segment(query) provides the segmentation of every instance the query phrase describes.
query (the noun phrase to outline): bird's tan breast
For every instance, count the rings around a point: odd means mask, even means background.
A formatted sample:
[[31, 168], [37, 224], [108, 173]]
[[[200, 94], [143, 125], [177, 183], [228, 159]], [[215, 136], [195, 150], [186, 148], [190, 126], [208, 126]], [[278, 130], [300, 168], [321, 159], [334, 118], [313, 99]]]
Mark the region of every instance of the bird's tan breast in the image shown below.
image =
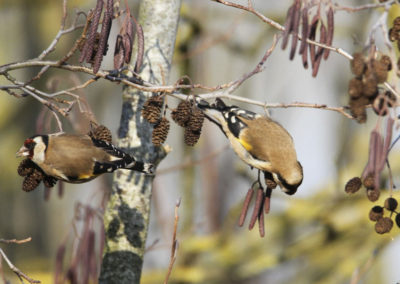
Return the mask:
[[270, 161], [273, 167], [278, 171], [288, 165], [297, 163], [297, 157], [292, 137], [290, 135], [281, 125], [267, 118], [261, 118], [263, 119], [251, 120], [243, 120], [248, 126], [248, 128], [244, 130], [240, 138], [244, 140], [248, 144], [252, 146], [248, 151], [255, 157], [261, 160]]
[[60, 173], [68, 177], [90, 176], [95, 161], [105, 162], [109, 160], [108, 155], [101, 149], [93, 146], [91, 139], [87, 136], [68, 135], [64, 134], [58, 136], [54, 136], [49, 139], [49, 144], [45, 156], [46, 157], [45, 162], [42, 166], [42, 169], [47, 173], [51, 175], [60, 176]]

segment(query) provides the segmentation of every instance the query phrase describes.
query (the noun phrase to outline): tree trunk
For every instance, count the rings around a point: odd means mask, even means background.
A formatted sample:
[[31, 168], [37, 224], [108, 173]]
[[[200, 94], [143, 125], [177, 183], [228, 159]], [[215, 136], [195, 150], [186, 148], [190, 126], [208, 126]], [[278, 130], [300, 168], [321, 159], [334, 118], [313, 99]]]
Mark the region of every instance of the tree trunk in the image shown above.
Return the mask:
[[[120, 283], [139, 283], [140, 279], [147, 236], [150, 213], [150, 203], [153, 177], [139, 173], [125, 170], [115, 172], [111, 195], [104, 214], [105, 236], [105, 246], [99, 282], [105, 284]], [[138, 22], [142, 25], [144, 34], [145, 54], [143, 66], [139, 74], [144, 80], [161, 85], [164, 79], [168, 81], [174, 47], [181, 0], [141, 0]], [[157, 164], [164, 158], [165, 154], [163, 147], [154, 147], [151, 140], [152, 126], [140, 116], [143, 104], [151, 94], [127, 86], [123, 91], [123, 99], [122, 112], [118, 137], [118, 146], [140, 160]]]

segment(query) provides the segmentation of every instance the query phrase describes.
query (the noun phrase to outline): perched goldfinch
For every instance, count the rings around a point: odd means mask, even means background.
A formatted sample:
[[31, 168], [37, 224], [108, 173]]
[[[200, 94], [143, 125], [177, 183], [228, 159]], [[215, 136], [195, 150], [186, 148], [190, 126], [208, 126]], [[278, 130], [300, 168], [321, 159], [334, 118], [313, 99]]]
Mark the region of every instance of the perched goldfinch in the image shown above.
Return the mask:
[[241, 159], [252, 167], [256, 168], [264, 172], [266, 177], [272, 176], [274, 180], [281, 188], [286, 193], [291, 195], [295, 193], [302, 182], [303, 178], [303, 172], [301, 164], [297, 161], [297, 157], [292, 137], [280, 124], [267, 117], [240, 108], [236, 106], [227, 106], [222, 100], [217, 99], [215, 104], [211, 105], [204, 101], [198, 102], [198, 107], [203, 110], [207, 118], [218, 125], [228, 138], [235, 152]]
[[105, 141], [93, 138], [88, 135], [75, 135], [60, 133], [57, 134], [37, 135], [25, 140], [24, 144], [17, 153], [17, 156], [23, 156], [30, 159], [47, 175], [66, 182], [73, 183], [81, 183], [89, 181], [104, 173], [109, 173], [119, 169], [127, 169], [141, 172], [149, 174], [152, 173], [153, 165], [135, 160], [133, 157]]

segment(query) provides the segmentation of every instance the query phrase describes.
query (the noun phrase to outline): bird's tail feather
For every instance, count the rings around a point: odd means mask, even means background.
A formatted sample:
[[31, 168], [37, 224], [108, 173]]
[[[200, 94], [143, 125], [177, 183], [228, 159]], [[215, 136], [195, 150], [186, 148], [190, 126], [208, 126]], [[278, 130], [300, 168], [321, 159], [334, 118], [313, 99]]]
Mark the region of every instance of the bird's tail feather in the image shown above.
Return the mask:
[[123, 159], [124, 163], [123, 167], [120, 168], [127, 169], [142, 172], [148, 174], [153, 174], [154, 172], [154, 168], [153, 164], [149, 163], [142, 162], [140, 161], [136, 161], [132, 156], [128, 155], [126, 155]]

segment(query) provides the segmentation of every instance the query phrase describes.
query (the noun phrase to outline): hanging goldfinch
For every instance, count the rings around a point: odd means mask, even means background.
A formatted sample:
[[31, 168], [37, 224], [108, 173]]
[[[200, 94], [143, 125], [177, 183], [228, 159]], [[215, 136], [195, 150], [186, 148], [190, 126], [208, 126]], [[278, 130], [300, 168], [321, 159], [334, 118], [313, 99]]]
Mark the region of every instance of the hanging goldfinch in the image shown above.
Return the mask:
[[279, 185], [284, 192], [290, 195], [294, 194], [302, 182], [303, 178], [303, 172], [301, 164], [297, 160], [297, 156], [292, 138], [288, 132], [278, 123], [269, 118], [235, 106], [227, 106], [221, 99], [217, 99], [215, 104], [210, 104], [202, 100], [197, 105], [203, 110], [207, 118], [219, 126], [229, 140], [232, 147], [237, 155], [247, 164], [264, 172], [266, 177], [272, 176], [274, 181]]
[[26, 157], [39, 167], [47, 176], [70, 183], [81, 183], [89, 181], [104, 173], [111, 173], [118, 169], [125, 169], [137, 171], [149, 174], [153, 172], [153, 165], [148, 163], [137, 161], [130, 155], [117, 148], [109, 142], [92, 137], [88, 135], [76, 135], [61, 133], [56, 134], [42, 135], [37, 135], [26, 139], [23, 145], [17, 153], [17, 156]]

